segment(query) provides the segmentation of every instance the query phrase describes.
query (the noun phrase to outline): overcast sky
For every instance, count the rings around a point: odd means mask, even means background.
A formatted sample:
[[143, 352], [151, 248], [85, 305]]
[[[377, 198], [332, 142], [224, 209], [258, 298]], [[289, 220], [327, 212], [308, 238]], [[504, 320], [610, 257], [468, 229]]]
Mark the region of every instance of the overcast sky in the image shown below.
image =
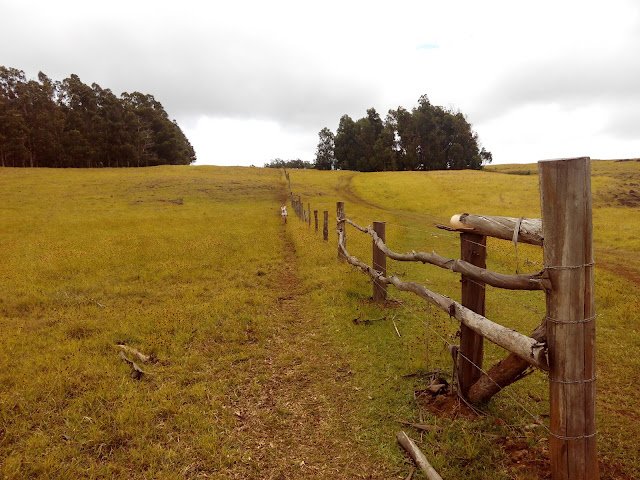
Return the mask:
[[383, 119], [390, 108], [414, 108], [420, 95], [427, 94], [432, 104], [458, 109], [466, 115], [485, 148], [493, 153], [494, 163], [520, 163], [560, 157], [623, 158], [640, 157], [640, 0], [577, 1], [403, 0], [383, 1], [177, 0], [54, 1], [0, 0], [0, 65], [21, 69], [31, 78], [41, 71], [57, 81], [76, 73], [88, 86], [94, 82], [117, 93], [137, 91], [152, 94], [178, 122], [196, 150], [199, 164], [261, 166], [273, 158], [313, 160], [320, 130], [326, 126], [335, 132], [341, 115], [348, 114], [355, 120], [366, 115], [366, 109], [375, 107]]

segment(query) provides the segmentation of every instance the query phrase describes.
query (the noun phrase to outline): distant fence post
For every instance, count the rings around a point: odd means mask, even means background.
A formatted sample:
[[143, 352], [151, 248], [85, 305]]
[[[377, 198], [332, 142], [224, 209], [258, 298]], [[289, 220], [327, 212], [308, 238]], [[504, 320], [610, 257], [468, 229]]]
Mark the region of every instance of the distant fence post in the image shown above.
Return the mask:
[[[483, 336], [475, 332], [466, 326], [461, 324], [461, 332], [459, 352], [459, 384], [462, 395], [466, 398], [470, 387], [479, 379], [482, 374], [483, 353]], [[461, 260], [465, 261], [482, 268], [486, 268], [486, 236], [465, 232], [460, 234], [461, 246]], [[462, 305], [485, 317], [485, 286], [462, 275], [461, 282], [461, 301]]]
[[309, 228], [311, 225], [311, 207], [309, 202], [308, 204], [308, 220]]
[[338, 259], [342, 261], [346, 261], [346, 258], [340, 247], [340, 235], [342, 232], [342, 244], [346, 249], [346, 226], [345, 217], [344, 202], [337, 202], [337, 220], [338, 242]]
[[548, 343], [550, 395], [550, 449], [552, 480], [596, 480], [600, 478], [597, 460], [595, 411], [596, 401], [596, 368], [594, 276], [590, 164], [588, 157], [538, 162], [542, 213], [544, 265], [552, 287], [546, 293], [546, 318]]
[[315, 229], [316, 233], [318, 230], [318, 210], [314, 210]]
[[[374, 241], [372, 241], [373, 245], [373, 266], [374, 270], [381, 272], [383, 276], [387, 276], [386, 267], [386, 262], [387, 258], [384, 252], [380, 250]], [[377, 303], [385, 302], [387, 298], [387, 285], [374, 280], [373, 281], [373, 301]], [[373, 230], [384, 243], [386, 240], [386, 222], [377, 222], [373, 221]]]
[[328, 211], [324, 211], [324, 216], [323, 233], [323, 237], [324, 241], [328, 241]]

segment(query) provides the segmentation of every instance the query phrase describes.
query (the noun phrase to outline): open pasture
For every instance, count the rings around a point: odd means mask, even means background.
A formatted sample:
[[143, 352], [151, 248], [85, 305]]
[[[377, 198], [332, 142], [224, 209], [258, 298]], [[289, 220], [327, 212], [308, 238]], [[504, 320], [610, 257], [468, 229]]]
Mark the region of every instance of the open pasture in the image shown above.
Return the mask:
[[[458, 236], [432, 228], [457, 212], [536, 217], [540, 215], [536, 170], [525, 166], [497, 166], [483, 172], [403, 172], [375, 173], [290, 171], [292, 190], [314, 209], [330, 211], [330, 242], [291, 215], [285, 229], [279, 217], [279, 205], [288, 195], [283, 173], [269, 168], [165, 167], [113, 170], [0, 169], [0, 450], [0, 477], [13, 478], [404, 478], [410, 467], [393, 434], [402, 428], [412, 435], [444, 478], [533, 479], [544, 465], [546, 431], [534, 424], [548, 412], [547, 379], [538, 371], [496, 396], [473, 421], [459, 415], [435, 415], [413, 398], [431, 370], [450, 376], [451, 358], [443, 345], [456, 339], [457, 323], [418, 300], [390, 289], [390, 296], [403, 302], [381, 307], [370, 303], [371, 285], [364, 276], [336, 261], [335, 201], [345, 201], [347, 216], [365, 227], [374, 220], [387, 222], [387, 244], [396, 251], [420, 250], [459, 257]], [[640, 162], [593, 162], [592, 166], [598, 323], [598, 443], [603, 478], [639, 478], [640, 434], [637, 409], [640, 374], [640, 321], [637, 311], [640, 282], [638, 205], [633, 203], [640, 184]], [[487, 316], [517, 330], [530, 333], [544, 314], [544, 296], [539, 292], [495, 292], [487, 290]], [[489, 241], [488, 267], [506, 273], [540, 270], [541, 249], [497, 241]], [[412, 264], [389, 264], [390, 271], [459, 300], [459, 276], [432, 267]], [[138, 362], [146, 374], [134, 381], [117, 344], [125, 344], [153, 357], [149, 362]], [[371, 239], [350, 229], [347, 238], [350, 253], [370, 261]], [[420, 433], [397, 423], [421, 421], [440, 427], [437, 433]], [[498, 348], [487, 346], [487, 366], [505, 355]], [[517, 456], [525, 449], [534, 452], [542, 464]]]

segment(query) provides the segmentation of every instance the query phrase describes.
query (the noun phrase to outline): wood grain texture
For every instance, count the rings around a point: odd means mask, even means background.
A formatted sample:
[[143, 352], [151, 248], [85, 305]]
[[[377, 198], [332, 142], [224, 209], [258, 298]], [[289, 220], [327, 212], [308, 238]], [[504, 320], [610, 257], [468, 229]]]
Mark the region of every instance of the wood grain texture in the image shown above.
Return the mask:
[[346, 232], [345, 215], [344, 202], [337, 202], [337, 208], [336, 206], [338, 223], [337, 224], [338, 240], [338, 259], [345, 262], [345, 258], [342, 247], [346, 248]]
[[465, 230], [472, 229], [474, 233], [507, 240], [512, 240], [514, 236], [514, 230], [520, 221], [517, 242], [539, 245], [543, 245], [542, 223], [541, 219], [533, 219], [480, 215], [472, 215], [464, 213], [456, 216], [459, 223], [465, 227]]
[[[375, 242], [372, 242], [372, 247], [373, 253], [372, 264], [373, 268], [384, 276], [387, 275], [386, 255], [377, 246]], [[377, 303], [386, 301], [387, 297], [387, 284], [377, 282], [373, 279], [373, 301]], [[386, 237], [386, 222], [373, 222], [373, 229], [379, 238], [385, 241]]]
[[[508, 356], [493, 366], [474, 383], [470, 388], [468, 392], [468, 400], [473, 403], [483, 403], [488, 401], [503, 388], [526, 376], [530, 370], [530, 364], [513, 353]], [[543, 320], [541, 324], [537, 327], [530, 336], [535, 340], [541, 343], [545, 343], [547, 338], [546, 333], [546, 320]]]
[[417, 465], [425, 475], [428, 480], [443, 480], [442, 478], [432, 466], [429, 462], [426, 457], [419, 449], [411, 439], [407, 436], [405, 432], [401, 431], [396, 434], [397, 440], [400, 444], [409, 454]]
[[[482, 375], [483, 355], [483, 337], [462, 323], [460, 333], [460, 341], [458, 361], [460, 390], [463, 396], [467, 397], [469, 389]], [[476, 267], [486, 269], [486, 236], [470, 233], [461, 233], [461, 259]], [[485, 316], [485, 285], [462, 274], [461, 284], [461, 304], [465, 307], [480, 315]]]
[[593, 253], [593, 238], [589, 157], [539, 162], [539, 171], [544, 243], [544, 261], [551, 285], [546, 297], [550, 388], [550, 454], [553, 480], [596, 480], [600, 478], [596, 455], [595, 394], [596, 363], [595, 358], [595, 313]]
[[324, 211], [323, 226], [323, 239], [324, 241], [328, 241], [328, 211]]

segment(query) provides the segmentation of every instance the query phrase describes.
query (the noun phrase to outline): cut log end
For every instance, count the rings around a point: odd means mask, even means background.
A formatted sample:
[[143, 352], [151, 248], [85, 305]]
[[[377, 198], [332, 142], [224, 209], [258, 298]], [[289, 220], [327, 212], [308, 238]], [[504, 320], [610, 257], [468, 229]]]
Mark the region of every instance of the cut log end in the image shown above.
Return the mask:
[[474, 228], [473, 227], [462, 222], [462, 218], [468, 214], [456, 214], [451, 217], [450, 222], [450, 226], [455, 229], [458, 230], [474, 230]]

